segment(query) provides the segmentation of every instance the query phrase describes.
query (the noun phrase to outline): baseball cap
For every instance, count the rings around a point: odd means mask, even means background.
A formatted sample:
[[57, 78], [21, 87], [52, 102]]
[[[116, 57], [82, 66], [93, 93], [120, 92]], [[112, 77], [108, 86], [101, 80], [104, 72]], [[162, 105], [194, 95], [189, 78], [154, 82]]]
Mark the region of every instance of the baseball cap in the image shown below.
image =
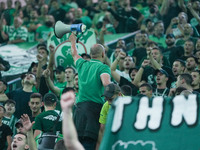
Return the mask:
[[156, 76], [158, 72], [162, 72], [161, 73], [166, 75], [166, 77], [169, 77], [169, 75], [165, 70], [161, 68], [160, 71], [158, 68], [155, 72], [155, 74]]
[[168, 34], [167, 33], [166, 38], [174, 38], [176, 37], [172, 34]]
[[119, 86], [113, 83], [109, 84], [105, 87], [103, 96], [110, 98], [115, 94], [120, 92], [121, 90]]
[[46, 102], [48, 102], [46, 101], [54, 103], [58, 101], [56, 100], [58, 100], [56, 95], [52, 93], [49, 93], [45, 94], [43, 99], [45, 103]]
[[6, 110], [4, 106], [0, 103], [0, 108], [1, 106], [4, 110], [5, 113], [6, 111]]
[[23, 126], [22, 121], [20, 119], [15, 123], [15, 127], [18, 128], [21, 126], [22, 128]]
[[5, 100], [4, 107], [8, 102], [9, 104], [12, 103], [15, 105], [16, 105], [16, 102], [14, 100], [10, 99], [9, 98], [6, 102]]
[[55, 70], [56, 74], [57, 73], [65, 72], [65, 68], [62, 66], [57, 66], [57, 68]]

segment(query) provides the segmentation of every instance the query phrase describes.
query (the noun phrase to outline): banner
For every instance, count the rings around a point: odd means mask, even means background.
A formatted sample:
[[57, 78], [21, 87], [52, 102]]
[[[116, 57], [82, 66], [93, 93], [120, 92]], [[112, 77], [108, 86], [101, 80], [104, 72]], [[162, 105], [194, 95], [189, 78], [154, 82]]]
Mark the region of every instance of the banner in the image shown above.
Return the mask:
[[[52, 32], [47, 42], [48, 48], [51, 43], [56, 49], [55, 58], [55, 62], [56, 66], [60, 65], [64, 67], [69, 66], [74, 66], [74, 62], [71, 53], [71, 44], [68, 39], [71, 33], [68, 33], [64, 35], [61, 39], [58, 39], [53, 32]], [[86, 53], [88, 54], [90, 53], [90, 49], [95, 43], [96, 45], [96, 37], [94, 31], [94, 29], [90, 29], [88, 30], [81, 35], [77, 35], [80, 36], [79, 41], [80, 42], [76, 44], [78, 52], [78, 54]]]
[[108, 115], [106, 126], [103, 139], [100, 146], [100, 150], [200, 150], [200, 143], [199, 136], [200, 138], [199, 109], [199, 98], [194, 94], [189, 96], [186, 98], [182, 95], [177, 96], [172, 99], [172, 98], [163, 99], [163, 97], [156, 97], [152, 100], [150, 100], [146, 97], [138, 98], [140, 97], [121, 97], [114, 101]]
[[20, 74], [28, 71], [28, 69], [33, 61], [36, 62], [37, 62], [36, 55], [37, 51], [36, 50], [37, 42], [32, 42], [34, 43], [28, 43], [12, 44], [8, 44], [0, 47], [0, 55], [3, 59], [8, 61], [10, 63], [11, 67], [8, 71], [4, 72], [5, 71], [2, 71], [2, 75], [5, 76], [10, 76]]

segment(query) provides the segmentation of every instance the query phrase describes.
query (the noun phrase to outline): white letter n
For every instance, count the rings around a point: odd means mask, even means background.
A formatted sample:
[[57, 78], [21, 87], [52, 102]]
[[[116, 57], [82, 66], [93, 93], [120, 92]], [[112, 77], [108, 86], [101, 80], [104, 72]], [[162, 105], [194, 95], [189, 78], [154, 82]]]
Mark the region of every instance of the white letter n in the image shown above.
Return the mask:
[[196, 95], [193, 94], [188, 96], [188, 99], [187, 99], [182, 95], [176, 96], [173, 100], [174, 108], [172, 114], [171, 124], [174, 126], [179, 126], [177, 125], [181, 124], [183, 117], [188, 125], [192, 125], [196, 123], [197, 119], [197, 102]]

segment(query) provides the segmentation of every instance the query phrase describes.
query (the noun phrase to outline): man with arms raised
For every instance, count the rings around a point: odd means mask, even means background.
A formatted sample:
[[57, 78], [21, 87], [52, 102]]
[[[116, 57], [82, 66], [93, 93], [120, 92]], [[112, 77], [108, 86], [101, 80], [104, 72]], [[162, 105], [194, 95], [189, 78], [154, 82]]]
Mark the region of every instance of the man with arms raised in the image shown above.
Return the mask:
[[90, 55], [92, 59], [89, 61], [85, 60], [80, 56], [78, 54], [76, 46], [76, 36], [72, 33], [69, 39], [71, 41], [71, 45], [72, 55], [78, 72], [79, 78], [79, 99], [77, 102], [77, 107], [75, 111], [75, 114], [74, 119], [80, 142], [82, 143], [86, 150], [87, 149], [95, 149], [96, 144], [98, 136], [99, 127], [100, 127], [99, 121], [99, 117], [102, 106], [104, 104], [104, 100], [102, 96], [104, 92], [104, 87], [110, 83], [110, 69], [107, 65], [103, 64], [105, 53], [104, 47], [102, 45], [98, 44], [93, 45], [90, 50]]

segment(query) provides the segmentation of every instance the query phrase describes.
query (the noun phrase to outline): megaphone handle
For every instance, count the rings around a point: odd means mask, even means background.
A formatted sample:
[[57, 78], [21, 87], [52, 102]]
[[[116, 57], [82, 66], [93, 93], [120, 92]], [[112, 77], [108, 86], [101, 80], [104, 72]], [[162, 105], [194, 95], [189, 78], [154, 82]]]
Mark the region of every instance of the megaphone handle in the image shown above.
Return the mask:
[[[79, 40], [79, 37], [77, 37], [76, 42], [77, 44]], [[75, 35], [77, 36], [78, 34], [78, 30]]]
[[77, 44], [80, 38], [79, 36], [76, 40], [76, 42]]

